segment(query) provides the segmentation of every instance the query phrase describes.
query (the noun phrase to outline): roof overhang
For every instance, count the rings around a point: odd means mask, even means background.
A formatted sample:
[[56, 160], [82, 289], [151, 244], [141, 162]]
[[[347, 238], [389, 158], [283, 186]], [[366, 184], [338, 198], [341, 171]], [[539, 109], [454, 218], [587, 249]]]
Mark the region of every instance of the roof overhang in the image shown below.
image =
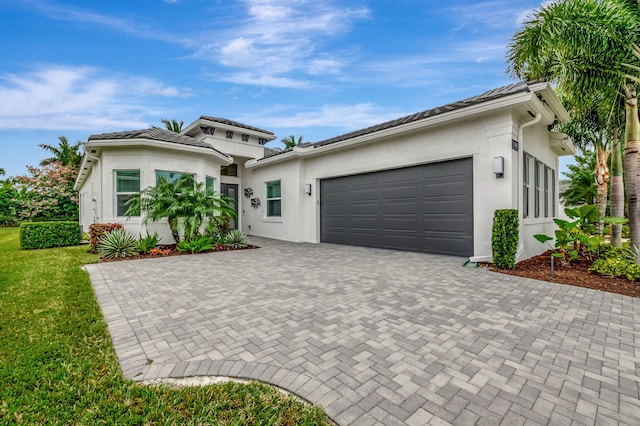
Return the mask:
[[548, 83], [537, 83], [530, 86], [530, 91], [517, 93], [426, 118], [337, 142], [321, 146], [295, 147], [292, 151], [258, 160], [251, 160], [245, 163], [245, 167], [249, 168], [265, 166], [301, 157], [310, 157], [323, 154], [330, 151], [334, 151], [348, 148], [354, 145], [368, 143], [398, 135], [463, 119], [482, 114], [508, 109], [519, 109], [524, 113], [530, 112], [542, 114], [542, 123], [550, 125], [556, 120], [569, 121], [568, 114], [551, 88]]
[[206, 126], [224, 130], [231, 130], [245, 134], [251, 135], [260, 138], [266, 139], [268, 142], [276, 139], [275, 134], [258, 131], [253, 129], [248, 129], [244, 127], [240, 127], [225, 123], [210, 120], [200, 117], [181, 131], [180, 134], [189, 136], [197, 134], [201, 126]]

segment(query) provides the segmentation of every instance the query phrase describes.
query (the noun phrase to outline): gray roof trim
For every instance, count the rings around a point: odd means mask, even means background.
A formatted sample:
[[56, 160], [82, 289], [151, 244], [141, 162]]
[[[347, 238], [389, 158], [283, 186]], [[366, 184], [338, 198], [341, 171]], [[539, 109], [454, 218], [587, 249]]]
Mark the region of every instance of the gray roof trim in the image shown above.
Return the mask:
[[93, 141], [106, 140], [145, 139], [195, 147], [209, 149], [218, 153], [228, 158], [228, 156], [214, 148], [211, 144], [198, 140], [194, 138], [156, 127], [153, 127], [148, 129], [134, 130], [106, 133], [91, 135], [88, 139], [89, 142]]
[[354, 138], [360, 136], [391, 128], [460, 109], [515, 94], [531, 91], [527, 82], [519, 82], [513, 84], [490, 90], [481, 94], [448, 104], [413, 114], [355, 131], [313, 143], [314, 148]]
[[217, 117], [205, 116], [201, 116], [200, 119], [205, 120], [216, 122], [245, 129], [267, 134], [275, 136], [273, 132], [262, 129], [242, 123], [231, 120], [225, 118]]

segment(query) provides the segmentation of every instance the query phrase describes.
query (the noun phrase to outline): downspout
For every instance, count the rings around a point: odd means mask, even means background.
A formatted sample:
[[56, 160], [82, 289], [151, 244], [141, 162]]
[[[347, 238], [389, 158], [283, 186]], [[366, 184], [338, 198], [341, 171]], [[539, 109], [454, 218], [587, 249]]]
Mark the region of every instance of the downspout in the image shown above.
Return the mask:
[[[523, 161], [523, 156], [519, 155], [519, 150], [516, 156], [517, 161], [515, 163], [517, 169], [515, 173], [517, 177], [516, 188], [516, 198], [515, 209], [520, 211], [520, 185], [523, 180], [522, 171], [523, 167], [520, 167], [520, 162]], [[524, 140], [524, 130], [525, 128], [539, 123], [542, 119], [542, 114], [538, 112], [533, 119], [520, 125], [518, 132], [517, 141], [520, 147], [524, 150], [523, 138]], [[488, 262], [492, 262], [492, 252], [487, 255], [470, 257], [467, 263]], [[521, 238], [519, 238], [518, 247], [516, 255], [516, 259], [523, 254], [524, 248]], [[519, 235], [522, 235], [522, 226], [523, 228], [522, 220], [519, 220]]]
[[[523, 181], [524, 160], [524, 156], [518, 152], [517, 171], [516, 193], [517, 195], [515, 208], [520, 212], [521, 208], [521, 204], [520, 195], [522, 190], [521, 185]], [[524, 129], [531, 126], [539, 123], [542, 119], [542, 113], [538, 112], [533, 119], [520, 125], [518, 132], [518, 144], [524, 153]], [[523, 218], [520, 213], [519, 228], [519, 237], [518, 248], [516, 254], [516, 260], [523, 254], [524, 246], [522, 239], [523, 229]], [[523, 166], [519, 167], [522, 161]]]

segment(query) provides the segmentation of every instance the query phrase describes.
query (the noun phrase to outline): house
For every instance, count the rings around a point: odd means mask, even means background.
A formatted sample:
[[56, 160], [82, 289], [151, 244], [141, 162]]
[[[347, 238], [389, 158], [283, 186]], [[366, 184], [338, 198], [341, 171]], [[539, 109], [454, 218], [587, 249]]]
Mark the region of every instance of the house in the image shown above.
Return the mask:
[[[567, 136], [550, 130], [554, 123], [568, 121], [568, 115], [548, 83], [520, 82], [486, 92], [480, 95], [318, 142], [303, 144], [281, 153], [263, 146], [276, 138], [271, 132], [227, 119], [202, 116], [178, 134], [157, 128], [92, 135], [88, 140], [76, 186], [80, 193], [80, 221], [85, 230], [95, 222], [121, 222], [134, 233], [143, 232], [142, 218], [123, 218], [124, 204], [130, 194], [155, 183], [160, 176], [175, 180], [182, 173], [193, 174], [197, 180], [232, 198], [238, 211], [238, 223], [233, 223], [247, 234], [300, 242], [325, 242], [397, 249], [467, 257], [474, 261], [489, 260], [491, 255], [491, 233], [493, 214], [496, 209], [511, 208], [520, 210], [520, 242], [518, 258], [523, 259], [544, 251], [545, 247], [533, 239], [533, 234], [554, 232], [553, 217], [558, 216], [558, 157], [576, 153]], [[159, 230], [166, 241], [172, 239], [165, 224], [149, 224], [150, 231]]]

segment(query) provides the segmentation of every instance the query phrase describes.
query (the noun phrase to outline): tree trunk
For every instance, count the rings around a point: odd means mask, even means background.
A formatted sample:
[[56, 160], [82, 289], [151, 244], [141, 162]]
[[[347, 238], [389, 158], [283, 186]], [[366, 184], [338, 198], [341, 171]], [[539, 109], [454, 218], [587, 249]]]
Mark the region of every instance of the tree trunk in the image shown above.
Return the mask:
[[599, 216], [597, 227], [597, 234], [603, 237], [604, 225], [604, 219], [606, 215], [608, 185], [610, 179], [608, 163], [609, 152], [602, 144], [602, 139], [599, 145], [596, 149], [596, 155], [597, 161], [595, 177], [597, 188], [597, 198], [596, 203], [598, 208]]
[[638, 103], [635, 87], [627, 85], [626, 90], [625, 110], [626, 115], [624, 162], [624, 171], [628, 202], [628, 206], [629, 224], [631, 232], [631, 244], [636, 247], [640, 247], [640, 204], [639, 183], [640, 166], [639, 161], [640, 157], [639, 153], [640, 145], [640, 121], [638, 117]]
[[[611, 189], [610, 200], [610, 215], [613, 217], [624, 217], [624, 194], [623, 171], [621, 141], [617, 131], [612, 141], [611, 164], [611, 181], [610, 185]], [[611, 224], [612, 232], [611, 245], [618, 248], [622, 246], [622, 225], [618, 224]]]

